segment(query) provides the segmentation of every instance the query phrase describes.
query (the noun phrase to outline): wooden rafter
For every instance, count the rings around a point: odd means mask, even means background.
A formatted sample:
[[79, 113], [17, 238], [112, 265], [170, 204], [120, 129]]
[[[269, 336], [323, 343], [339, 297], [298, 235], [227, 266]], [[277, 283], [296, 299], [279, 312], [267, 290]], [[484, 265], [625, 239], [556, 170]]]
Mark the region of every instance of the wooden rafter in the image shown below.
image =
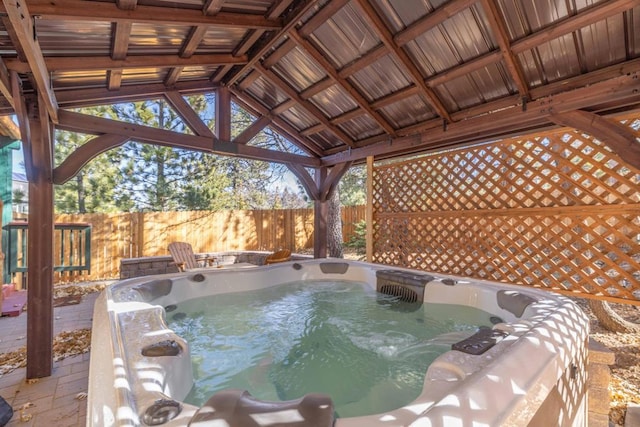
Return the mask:
[[[122, 60], [126, 58], [132, 25], [130, 22], [121, 22], [119, 23], [112, 24], [112, 34], [111, 59], [116, 60]], [[107, 85], [109, 90], [116, 90], [121, 86], [122, 73], [122, 69], [109, 69], [107, 75], [108, 80]], [[130, 4], [126, 4], [122, 7], [130, 7]], [[132, 7], [135, 8], [135, 2]]]
[[302, 16], [308, 12], [319, 0], [305, 0], [297, 3], [295, 9], [285, 18], [285, 22], [282, 28], [271, 35], [255, 53], [251, 56], [246, 64], [238, 69], [230, 78], [226, 79], [226, 84], [230, 86], [234, 84], [238, 79], [246, 74], [273, 46], [290, 28], [293, 28]]
[[[235, 101], [248, 111], [258, 115], [267, 116], [271, 117], [272, 122], [271, 126], [278, 132], [290, 140], [295, 141], [300, 148], [309, 154], [319, 158], [322, 154], [321, 150], [311, 141], [301, 136], [298, 131], [285, 121], [277, 117], [276, 111], [277, 107], [270, 111], [259, 104], [249, 102], [250, 97], [237, 89], [231, 88]], [[295, 105], [295, 101], [289, 100], [280, 105], [288, 104]]]
[[123, 144], [129, 140], [127, 136], [118, 135], [104, 134], [94, 138], [77, 148], [57, 167], [53, 171], [53, 183], [57, 185], [62, 185], [78, 173], [87, 163], [100, 154], [117, 147]]
[[137, 4], [137, 0], [116, 0], [116, 4], [119, 9], [126, 10], [133, 10], [136, 8]]
[[296, 176], [308, 195], [313, 200], [320, 200], [320, 191], [314, 179], [308, 171], [301, 165], [295, 163], [291, 163], [286, 165], [292, 173]]
[[634, 131], [628, 127], [617, 122], [586, 111], [576, 110], [559, 113], [552, 112], [549, 116], [550, 120], [559, 125], [573, 128], [586, 133], [598, 139], [611, 148], [614, 153], [636, 168], [640, 170], [640, 132]]
[[529, 102], [526, 111], [516, 105], [495, 112], [452, 123], [444, 130], [440, 125], [424, 130], [419, 134], [378, 143], [323, 157], [323, 164], [329, 165], [349, 161], [363, 160], [370, 155], [389, 155], [443, 148], [453, 145], [459, 145], [477, 142], [494, 137], [499, 137], [528, 129], [549, 127], [550, 116], [583, 108], [605, 102], [639, 102], [638, 95], [640, 91], [640, 80], [633, 75], [624, 75], [589, 86]]
[[502, 18], [495, 1], [491, 0], [481, 0], [489, 25], [493, 32], [502, 53], [502, 58], [511, 77], [515, 83], [521, 96], [528, 99], [529, 97], [529, 89], [525, 81], [522, 70], [515, 56], [510, 49], [510, 41], [508, 36], [505, 22]]
[[338, 72], [324, 55], [309, 41], [301, 37], [296, 30], [291, 30], [289, 34], [296, 44], [307, 52], [324, 70], [330, 77], [334, 81], [348, 93], [359, 107], [371, 117], [387, 134], [394, 135], [395, 131], [393, 127], [379, 112], [372, 108], [364, 97], [346, 78], [340, 77]]
[[169, 91], [165, 93], [165, 97], [169, 103], [196, 135], [211, 138], [214, 136], [213, 132], [202, 120], [199, 115], [195, 112], [191, 106], [178, 91]]
[[[202, 25], [191, 27], [191, 28], [186, 38], [181, 47], [179, 54], [180, 58], [189, 58], [194, 54], [204, 38], [209, 27]], [[165, 85], [171, 86], [177, 82], [184, 68], [184, 67], [173, 67], [165, 79]], [[203, 9], [205, 14], [213, 14], [213, 12], [209, 12], [209, 8], [206, 4]], [[229, 63], [224, 65], [230, 65]]]
[[7, 100], [11, 106], [15, 109], [15, 105], [11, 88], [11, 84], [10, 80], [9, 71], [1, 57], [0, 59], [0, 92]]
[[429, 77], [426, 81], [429, 86], [432, 87], [453, 81], [457, 78], [467, 75], [477, 70], [479, 70], [497, 62], [502, 59], [502, 54], [500, 50], [495, 50], [479, 56], [455, 67], [453, 67], [436, 75]]
[[239, 157], [277, 163], [298, 163], [311, 167], [317, 167], [320, 163], [319, 159], [293, 154], [264, 149], [257, 147], [221, 141], [213, 141], [212, 138], [173, 132], [166, 130], [128, 123], [81, 114], [60, 109], [59, 115], [60, 121], [58, 127], [65, 130], [93, 134], [110, 134], [124, 136], [132, 140], [150, 144], [173, 147], [216, 154]]
[[403, 46], [416, 38], [422, 34], [430, 30], [453, 16], [470, 7], [478, 1], [476, 0], [453, 0], [446, 3], [425, 16], [414, 22], [405, 29], [397, 33], [394, 37], [395, 43], [399, 46]]
[[48, 70], [41, 50], [38, 41], [34, 39], [34, 31], [32, 17], [26, 4], [25, 0], [2, 0], [6, 12], [12, 28], [17, 39], [16, 41], [20, 46], [26, 58], [28, 66], [26, 72], [31, 72], [35, 81], [38, 92], [41, 96], [44, 104], [52, 120], [57, 123], [57, 113], [58, 107], [55, 95], [52, 89]]
[[144, 84], [132, 86], [124, 86], [115, 91], [110, 91], [103, 88], [59, 91], [57, 95], [60, 106], [65, 107], [78, 107], [89, 106], [122, 102], [130, 102], [156, 98], [164, 96], [165, 92], [173, 90], [177, 91], [184, 95], [189, 94], [200, 94], [214, 91], [217, 87], [208, 81], [197, 81], [179, 82], [169, 88], [165, 85], [161, 83]]
[[344, 66], [338, 71], [338, 75], [342, 78], [346, 78], [354, 74], [364, 68], [374, 63], [383, 57], [389, 54], [389, 50], [387, 48], [384, 44], [380, 44], [359, 58]]
[[231, 141], [231, 97], [229, 89], [226, 87], [220, 87], [217, 91], [215, 99], [215, 135], [218, 140], [227, 141]]
[[394, 42], [393, 36], [375, 10], [367, 0], [356, 0], [356, 3], [364, 16], [383, 43], [396, 58], [399, 63], [405, 68], [410, 78], [417, 87], [419, 87], [423, 95], [439, 116], [450, 122], [451, 118], [448, 112], [440, 100], [430, 87], [425, 82], [423, 77], [417, 67], [413, 64], [405, 51]]
[[[142, 55], [130, 56], [121, 60], [117, 60], [107, 57], [49, 57], [42, 62], [49, 71], [83, 71], [112, 69], [141, 68], [160, 68], [180, 66], [206, 66], [228, 64], [243, 64], [247, 62], [247, 58], [243, 56], [235, 57], [229, 54], [205, 54], [201, 55], [195, 55], [188, 58], [184, 58], [173, 55]], [[26, 73], [29, 69], [29, 65], [15, 59], [7, 60], [7, 68]]]
[[263, 115], [256, 120], [248, 127], [241, 133], [236, 137], [233, 140], [234, 143], [242, 144], [246, 144], [253, 138], [261, 131], [271, 123], [271, 117], [267, 115]]
[[534, 48], [549, 41], [578, 30], [595, 22], [597, 22], [630, 9], [637, 5], [637, 0], [609, 0], [597, 4], [559, 22], [551, 25], [527, 37], [521, 39], [511, 45], [511, 50], [514, 54], [518, 54]]
[[265, 69], [260, 65], [256, 63], [254, 69], [261, 74], [275, 85], [281, 90], [290, 98], [295, 100], [300, 106], [306, 110], [321, 123], [331, 132], [337, 136], [342, 142], [350, 146], [354, 146], [354, 142], [352, 138], [345, 133], [340, 129], [330, 123], [330, 122], [320, 110], [312, 103], [302, 98], [296, 91], [280, 78], [277, 74], [270, 70]]
[[282, 22], [278, 19], [267, 19], [263, 16], [243, 13], [230, 13], [222, 12], [215, 15], [204, 15], [201, 10], [155, 6], [137, 5], [134, 10], [124, 10], [117, 7], [115, 3], [101, 2], [91, 2], [91, 7], [87, 7], [86, 1], [80, 0], [29, 0], [29, 9], [33, 15], [38, 15], [40, 19], [93, 21], [102, 22], [126, 22], [175, 25], [210, 25], [220, 27], [243, 28], [252, 28], [270, 30], [279, 30], [282, 26]]

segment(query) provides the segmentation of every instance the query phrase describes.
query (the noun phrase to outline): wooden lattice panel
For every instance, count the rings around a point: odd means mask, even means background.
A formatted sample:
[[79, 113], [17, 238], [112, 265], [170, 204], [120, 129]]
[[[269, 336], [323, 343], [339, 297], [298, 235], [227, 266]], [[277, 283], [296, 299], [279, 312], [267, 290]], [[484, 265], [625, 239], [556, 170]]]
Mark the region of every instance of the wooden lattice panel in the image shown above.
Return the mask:
[[[565, 132], [518, 139], [512, 139], [461, 150], [431, 155], [400, 162], [373, 166], [373, 262], [545, 288], [567, 293], [604, 296], [609, 299], [640, 303], [640, 172], [627, 164], [600, 142], [578, 132]], [[638, 117], [622, 121], [636, 131], [640, 126]]]

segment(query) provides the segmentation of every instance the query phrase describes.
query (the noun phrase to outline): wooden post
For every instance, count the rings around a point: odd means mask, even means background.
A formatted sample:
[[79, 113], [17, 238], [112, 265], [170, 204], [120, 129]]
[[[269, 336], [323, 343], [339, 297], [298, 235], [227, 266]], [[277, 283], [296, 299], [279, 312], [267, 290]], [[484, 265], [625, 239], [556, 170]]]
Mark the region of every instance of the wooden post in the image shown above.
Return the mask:
[[229, 89], [226, 87], [220, 87], [217, 91], [215, 101], [215, 135], [218, 140], [225, 142], [231, 141], [231, 98]]
[[[327, 258], [327, 227], [328, 207], [328, 203], [326, 199], [314, 200], [314, 258]], [[316, 187], [321, 188], [323, 182], [326, 180], [327, 172], [327, 168], [318, 168], [316, 170], [315, 177]]]
[[30, 120], [31, 140], [26, 146], [25, 155], [30, 157], [32, 168], [29, 184], [28, 262], [28, 273], [27, 282], [28, 286], [27, 351], [27, 364], [26, 375], [27, 379], [51, 376], [53, 365], [53, 252], [54, 231], [52, 170], [53, 160], [52, 154], [51, 127], [45, 103], [39, 98], [37, 118]]
[[374, 156], [367, 156], [367, 172], [366, 185], [367, 189], [366, 194], [366, 210], [365, 214], [366, 220], [366, 258], [367, 262], [372, 262], [373, 258], [373, 170]]

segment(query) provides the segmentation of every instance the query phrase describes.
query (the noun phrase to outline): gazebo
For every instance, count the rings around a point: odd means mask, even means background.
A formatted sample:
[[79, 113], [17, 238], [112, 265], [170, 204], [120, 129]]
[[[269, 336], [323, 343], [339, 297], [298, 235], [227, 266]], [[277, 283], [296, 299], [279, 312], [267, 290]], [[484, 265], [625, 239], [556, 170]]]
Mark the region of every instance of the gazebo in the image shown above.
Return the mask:
[[[28, 378], [49, 376], [52, 368], [53, 187], [69, 179], [94, 157], [129, 140], [286, 164], [298, 178], [315, 204], [314, 256], [326, 257], [327, 199], [346, 170], [354, 164], [383, 160], [417, 153], [452, 150], [521, 135], [568, 128], [601, 142], [605, 154], [627, 169], [622, 196], [612, 203], [625, 204], [619, 214], [637, 234], [637, 172], [640, 167], [640, 134], [632, 116], [640, 108], [640, 5], [634, 0], [575, 1], [501, 0], [400, 1], [376, 0], [192, 0], [3, 0], [0, 73], [0, 115], [17, 115], [29, 182], [29, 223]], [[159, 98], [165, 99], [193, 132], [189, 135], [86, 115], [73, 111], [78, 107]], [[53, 161], [55, 129], [92, 134], [94, 138], [56, 166]], [[267, 125], [288, 139], [305, 154], [268, 150], [253, 146], [250, 140]], [[188, 95], [215, 92], [215, 129], [208, 128], [189, 104]], [[233, 102], [258, 118], [241, 135], [231, 138], [230, 111]], [[621, 275], [637, 281], [632, 287], [619, 286], [617, 297], [636, 303], [638, 260], [626, 252], [628, 268]], [[418, 180], [430, 173], [445, 175], [455, 173], [456, 165], [442, 169], [427, 166], [412, 178]], [[585, 204], [603, 205], [612, 202], [593, 185], [594, 196]], [[563, 177], [588, 167], [583, 163], [568, 161]], [[373, 225], [372, 237], [384, 237], [384, 216]], [[559, 203], [567, 198], [556, 197], [553, 189], [542, 187], [538, 191]], [[400, 238], [411, 239], [410, 221], [398, 229]], [[505, 278], [519, 270], [504, 258]], [[558, 148], [539, 162], [552, 161], [563, 152]], [[390, 263], [401, 262], [387, 254], [376, 259]], [[639, 244], [623, 233], [633, 253]], [[474, 161], [486, 160], [496, 152], [483, 152]], [[508, 178], [508, 164], [494, 172]], [[490, 194], [477, 190], [478, 199], [488, 200]], [[608, 180], [612, 174], [606, 171], [596, 179]], [[456, 159], [458, 168], [473, 160]], [[534, 203], [513, 208], [539, 209]], [[515, 179], [513, 184], [526, 192], [526, 186]], [[590, 281], [590, 273], [581, 273], [581, 280]], [[470, 202], [471, 209], [489, 209]], [[553, 144], [571, 143], [559, 137]], [[561, 247], [555, 255], [567, 258]], [[544, 225], [558, 228], [562, 221]], [[495, 200], [504, 197], [492, 189]]]

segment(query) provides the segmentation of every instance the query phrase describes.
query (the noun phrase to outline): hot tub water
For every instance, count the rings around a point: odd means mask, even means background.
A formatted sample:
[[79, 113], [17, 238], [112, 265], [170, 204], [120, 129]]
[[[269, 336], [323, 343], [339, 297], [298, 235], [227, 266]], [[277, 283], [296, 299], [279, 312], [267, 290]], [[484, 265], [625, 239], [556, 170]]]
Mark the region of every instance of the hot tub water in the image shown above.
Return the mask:
[[195, 384], [185, 402], [200, 406], [213, 394], [225, 388], [247, 389], [256, 398], [272, 401], [295, 399], [312, 392], [326, 393], [332, 397], [338, 417], [350, 417], [374, 414], [399, 408], [413, 401], [422, 391], [425, 373], [429, 365], [436, 357], [450, 349], [452, 344], [472, 335], [480, 327], [492, 327], [492, 314], [473, 307], [447, 304], [405, 304], [392, 297], [378, 293], [360, 283], [348, 281], [292, 282], [267, 289], [210, 296], [181, 302], [166, 315], [169, 327], [189, 342], [192, 358]]

